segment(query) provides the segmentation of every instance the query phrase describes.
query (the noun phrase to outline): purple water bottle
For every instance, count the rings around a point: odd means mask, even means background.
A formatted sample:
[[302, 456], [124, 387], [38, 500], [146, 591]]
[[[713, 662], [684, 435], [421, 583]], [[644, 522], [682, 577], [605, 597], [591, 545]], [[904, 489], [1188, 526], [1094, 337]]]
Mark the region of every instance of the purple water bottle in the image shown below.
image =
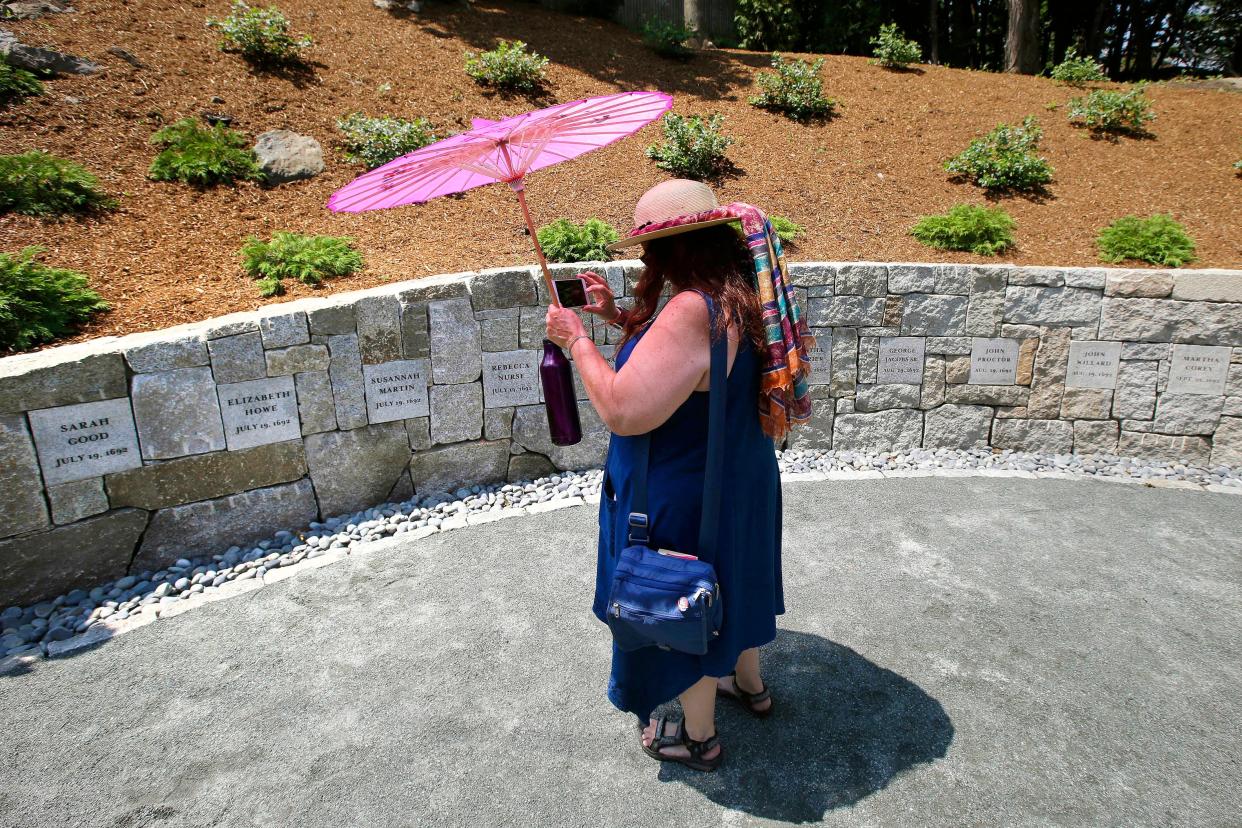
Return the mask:
[[543, 339], [544, 352], [539, 369], [551, 439], [554, 444], [564, 446], [576, 444], [582, 439], [582, 434], [570, 363], [562, 351], [553, 341]]

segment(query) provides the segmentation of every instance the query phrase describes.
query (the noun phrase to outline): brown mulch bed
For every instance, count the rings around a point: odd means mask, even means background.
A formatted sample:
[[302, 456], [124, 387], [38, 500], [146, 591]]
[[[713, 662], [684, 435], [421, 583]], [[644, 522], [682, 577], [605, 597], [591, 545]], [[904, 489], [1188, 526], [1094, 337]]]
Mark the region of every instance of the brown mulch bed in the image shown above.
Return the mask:
[[[839, 101], [839, 118], [805, 126], [748, 106], [755, 71], [769, 63], [767, 54], [729, 50], [703, 52], [684, 64], [655, 57], [632, 32], [603, 20], [563, 16], [526, 3], [482, 0], [469, 7], [428, 1], [421, 16], [396, 17], [374, 8], [370, 0], [279, 0], [297, 31], [315, 37], [312, 73], [295, 77], [253, 72], [238, 56], [221, 53], [203, 19], [226, 13], [227, 3], [78, 0], [78, 13], [8, 24], [21, 40], [86, 56], [108, 66], [99, 77], [50, 80], [47, 94], [0, 112], [0, 154], [38, 148], [83, 162], [121, 202], [121, 208], [105, 216], [56, 223], [12, 215], [0, 217], [0, 251], [43, 244], [48, 262], [85, 271], [112, 306], [76, 339], [157, 328], [259, 306], [265, 301], [239, 267], [238, 249], [247, 236], [282, 229], [353, 236], [368, 262], [365, 271], [327, 284], [316, 292], [349, 290], [431, 274], [535, 261], [516, 201], [507, 187], [493, 186], [407, 208], [356, 215], [332, 215], [323, 206], [330, 194], [363, 170], [341, 158], [334, 119], [351, 111], [427, 117], [442, 131], [463, 129], [472, 117], [499, 118], [545, 104], [627, 89], [659, 89], [673, 93], [678, 114], [722, 112], [738, 174], [718, 184], [719, 199], [749, 201], [806, 225], [807, 234], [789, 253], [800, 260], [989, 261], [975, 256], [931, 251], [907, 236], [915, 219], [962, 201], [983, 202], [981, 190], [949, 179], [942, 162], [996, 123], [1035, 114], [1045, 129], [1044, 149], [1057, 171], [1047, 199], [1003, 198], [1018, 223], [1018, 249], [999, 260], [1024, 264], [1094, 265], [1097, 229], [1125, 213], [1172, 212], [1198, 241], [1198, 267], [1242, 267], [1242, 183], [1230, 166], [1242, 153], [1242, 120], [1237, 95], [1171, 83], [1150, 88], [1157, 116], [1150, 139], [1093, 140], [1067, 124], [1062, 104], [1076, 93], [1046, 79], [927, 67], [915, 72], [891, 73], [856, 57], [828, 56], [823, 75], [827, 93]], [[204, 191], [146, 180], [151, 133], [162, 123], [205, 110], [227, 113], [247, 135], [282, 127], [313, 135], [324, 145], [329, 168], [313, 180], [269, 189], [250, 184]], [[642, 152], [660, 133], [653, 124], [632, 138], [532, 176], [528, 191], [536, 223], [598, 216], [626, 230], [634, 203], [645, 189], [666, 177]], [[463, 51], [490, 48], [499, 37], [518, 38], [549, 57], [550, 94], [536, 100], [487, 94], [463, 73]], [[136, 69], [107, 52], [112, 46], [130, 51], [147, 67]], [[313, 289], [289, 283], [285, 300], [309, 294]]]

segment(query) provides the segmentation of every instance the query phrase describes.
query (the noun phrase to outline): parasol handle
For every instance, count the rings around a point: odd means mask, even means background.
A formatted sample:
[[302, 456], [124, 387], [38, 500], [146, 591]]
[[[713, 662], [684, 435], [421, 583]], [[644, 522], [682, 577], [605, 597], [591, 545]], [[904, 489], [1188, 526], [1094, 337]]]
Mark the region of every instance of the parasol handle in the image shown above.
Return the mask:
[[545, 256], [537, 238], [537, 233], [532, 221], [525, 197], [523, 180], [519, 178], [514, 181], [507, 182], [516, 193], [539, 261], [547, 288], [553, 304], [557, 307], [561, 307], [552, 276], [548, 267]]

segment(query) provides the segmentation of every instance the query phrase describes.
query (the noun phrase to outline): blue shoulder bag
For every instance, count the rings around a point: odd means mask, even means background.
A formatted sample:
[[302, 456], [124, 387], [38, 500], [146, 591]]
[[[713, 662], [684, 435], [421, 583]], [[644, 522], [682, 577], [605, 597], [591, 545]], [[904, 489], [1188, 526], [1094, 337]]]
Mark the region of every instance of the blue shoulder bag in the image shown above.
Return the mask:
[[[727, 336], [715, 337], [715, 324], [711, 325], [708, 438], [702, 509], [698, 546], [693, 555], [680, 550], [671, 554], [649, 548], [651, 523], [647, 510], [647, 477], [651, 436], [639, 436], [638, 460], [634, 469], [627, 545], [620, 553], [610, 591], [607, 621], [619, 649], [629, 651], [651, 646], [697, 655], [706, 654], [710, 643], [718, 634], [724, 615], [720, 590], [714, 566], [702, 557], [714, 558], [719, 528], [721, 483], [723, 473], [727, 356]], [[707, 298], [713, 323], [717, 312], [711, 298]]]

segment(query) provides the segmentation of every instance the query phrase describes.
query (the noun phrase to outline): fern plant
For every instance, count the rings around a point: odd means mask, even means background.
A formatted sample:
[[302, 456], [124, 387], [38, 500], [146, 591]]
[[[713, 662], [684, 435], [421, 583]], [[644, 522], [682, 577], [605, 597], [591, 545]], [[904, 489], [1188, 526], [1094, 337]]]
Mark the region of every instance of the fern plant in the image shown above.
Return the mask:
[[973, 140], [966, 150], [945, 163], [946, 171], [965, 178], [986, 189], [997, 191], [1036, 191], [1052, 180], [1053, 169], [1047, 159], [1035, 154], [1042, 132], [1033, 116], [1027, 116], [1019, 127], [1000, 124], [983, 137]]
[[661, 123], [664, 139], [663, 145], [649, 145], [645, 151], [646, 156], [655, 160], [658, 167], [682, 177], [701, 180], [713, 177], [728, 168], [729, 164], [726, 154], [727, 147], [732, 144], [732, 139], [719, 133], [724, 117], [718, 113], [705, 120], [699, 115], [684, 117], [669, 113], [662, 118]]
[[152, 162], [148, 175], [155, 181], [177, 181], [202, 187], [248, 179], [256, 180], [262, 177], [253, 151], [243, 135], [220, 124], [204, 127], [191, 118], [186, 118], [159, 130], [151, 136], [150, 143], [163, 148]]
[[11, 212], [34, 216], [54, 216], [72, 213], [80, 213], [111, 208], [117, 203], [99, 188], [98, 179], [79, 164], [38, 150], [20, 154], [0, 156], [0, 214]]
[[619, 235], [616, 229], [602, 220], [591, 218], [579, 225], [562, 218], [538, 228], [537, 239], [547, 259], [557, 262], [606, 261], [611, 257], [606, 245], [618, 240]]
[[1070, 99], [1068, 106], [1068, 115], [1070, 122], [1083, 127], [1096, 134], [1126, 134], [1143, 135], [1146, 131], [1145, 124], [1155, 119], [1150, 102], [1144, 94], [1144, 86], [1140, 84], [1127, 92], [1099, 89], [1093, 90], [1087, 96]]
[[44, 87], [34, 74], [24, 69], [10, 65], [0, 55], [0, 107], [26, 97], [41, 95]]
[[783, 216], [773, 214], [768, 216], [773, 228], [782, 244], [791, 244], [803, 233], [804, 227]]
[[874, 60], [870, 61], [886, 68], [903, 69], [912, 63], [920, 62], [922, 57], [921, 46], [915, 41], [905, 38], [895, 23], [881, 25], [878, 35], [870, 39], [870, 44], [874, 47], [873, 52]]
[[987, 208], [975, 205], [959, 204], [943, 214], [922, 217], [911, 230], [911, 235], [925, 245], [943, 250], [968, 251], [980, 255], [997, 255], [1013, 245], [1016, 222], [1002, 208]]
[[692, 50], [685, 46], [686, 41], [695, 35], [694, 30], [681, 25], [662, 20], [658, 18], [651, 17], [644, 20], [641, 29], [642, 39], [645, 45], [664, 57], [683, 59], [693, 55]]
[[317, 285], [327, 278], [349, 275], [363, 267], [363, 258], [352, 246], [352, 238], [321, 235], [306, 235], [284, 231], [276, 231], [267, 243], [251, 235], [240, 251], [245, 272], [257, 281], [262, 296], [281, 295], [284, 291], [283, 278], [292, 278], [312, 286]]
[[242, 57], [256, 64], [279, 65], [295, 64], [302, 60], [302, 51], [314, 43], [310, 36], [294, 37], [289, 34], [290, 20], [276, 7], [252, 8], [243, 0], [234, 0], [229, 15], [222, 19], [208, 19], [207, 26], [219, 30], [221, 34], [219, 48], [223, 51], [240, 53]]
[[80, 272], [48, 266], [36, 260], [44, 248], [31, 246], [14, 255], [0, 253], [0, 350], [22, 350], [58, 339], [72, 332], [77, 325], [89, 320], [92, 314], [110, 308], [101, 296], [89, 287], [87, 277]]
[[1103, 81], [1107, 79], [1102, 66], [1089, 56], [1078, 56], [1075, 47], [1069, 47], [1066, 52], [1063, 60], [1051, 70], [1050, 77], [1054, 80], [1070, 86], [1083, 87], [1089, 83]]
[[1195, 260], [1195, 244], [1182, 225], [1169, 214], [1156, 214], [1146, 218], [1130, 215], [1117, 220], [1102, 230], [1096, 238], [1101, 260], [1114, 263], [1126, 260], [1136, 260], [1173, 267], [1177, 267]]
[[478, 54], [466, 52], [465, 72], [478, 84], [515, 92], [536, 92], [547, 82], [543, 71], [550, 60], [536, 52], [528, 52], [526, 43], [519, 40], [509, 41], [501, 39], [495, 49]]
[[779, 53], [773, 53], [771, 60], [771, 65], [776, 74], [764, 72], [757, 75], [757, 82], [762, 91], [761, 95], [749, 98], [749, 102], [755, 106], [782, 113], [796, 120], [831, 117], [834, 112], [835, 101], [824, 96], [820, 74], [825, 59], [820, 58], [811, 63], [798, 59], [784, 60]]
[[355, 112], [337, 121], [337, 127], [343, 134], [347, 157], [350, 161], [364, 163], [369, 170], [436, 141], [429, 120], [420, 117], [413, 120], [408, 120], [392, 117], [371, 117]]

